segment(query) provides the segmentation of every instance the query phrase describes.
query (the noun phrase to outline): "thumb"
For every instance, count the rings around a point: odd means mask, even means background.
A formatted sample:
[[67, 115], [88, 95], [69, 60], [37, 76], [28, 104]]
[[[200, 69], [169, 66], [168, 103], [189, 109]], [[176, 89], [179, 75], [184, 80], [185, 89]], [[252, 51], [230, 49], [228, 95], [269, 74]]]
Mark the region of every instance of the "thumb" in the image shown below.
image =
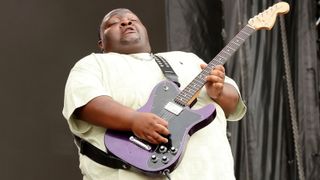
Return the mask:
[[203, 69], [207, 67], [207, 64], [200, 64], [200, 68]]

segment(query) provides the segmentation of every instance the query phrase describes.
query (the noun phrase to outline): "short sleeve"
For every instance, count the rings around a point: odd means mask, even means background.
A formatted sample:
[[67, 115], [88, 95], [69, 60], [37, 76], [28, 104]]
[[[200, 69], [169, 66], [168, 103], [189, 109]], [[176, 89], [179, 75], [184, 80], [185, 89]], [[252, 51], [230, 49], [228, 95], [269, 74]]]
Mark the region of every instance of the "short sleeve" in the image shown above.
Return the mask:
[[237, 105], [236, 108], [235, 112], [234, 112], [228, 116], [227, 120], [230, 121], [236, 121], [241, 120], [244, 116], [246, 112], [247, 107], [246, 106], [243, 101], [242, 96], [241, 98], [241, 94], [237, 85], [234, 80], [233, 80], [230, 78], [226, 76], [225, 77], [225, 83], [231, 84], [237, 91], [239, 95], [239, 100]]
[[73, 114], [76, 109], [85, 105], [91, 100], [96, 97], [104, 95], [108, 95], [110, 94], [107, 89], [103, 83], [102, 74], [100, 67], [95, 58], [94, 53], [77, 62], [71, 70], [66, 83], [65, 89], [64, 100], [63, 115], [68, 122], [70, 128], [72, 132], [76, 134], [85, 132], [89, 130], [91, 126], [86, 122], [75, 118]]

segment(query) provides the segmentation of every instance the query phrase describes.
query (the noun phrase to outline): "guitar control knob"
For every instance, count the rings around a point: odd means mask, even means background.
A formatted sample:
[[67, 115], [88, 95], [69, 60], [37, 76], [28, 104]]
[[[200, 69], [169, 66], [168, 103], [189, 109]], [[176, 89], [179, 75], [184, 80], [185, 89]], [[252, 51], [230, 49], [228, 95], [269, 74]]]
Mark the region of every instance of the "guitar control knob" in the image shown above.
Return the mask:
[[151, 161], [154, 163], [155, 163], [159, 160], [158, 159], [156, 155], [152, 155], [151, 157]]
[[162, 158], [162, 162], [166, 164], [167, 163], [169, 162], [169, 158], [167, 156], [163, 156]]
[[162, 145], [161, 145], [159, 149], [160, 153], [164, 153], [167, 152], [167, 147], [166, 147]]
[[175, 155], [177, 152], [178, 151], [177, 148], [176, 148], [172, 146], [170, 149], [171, 154]]

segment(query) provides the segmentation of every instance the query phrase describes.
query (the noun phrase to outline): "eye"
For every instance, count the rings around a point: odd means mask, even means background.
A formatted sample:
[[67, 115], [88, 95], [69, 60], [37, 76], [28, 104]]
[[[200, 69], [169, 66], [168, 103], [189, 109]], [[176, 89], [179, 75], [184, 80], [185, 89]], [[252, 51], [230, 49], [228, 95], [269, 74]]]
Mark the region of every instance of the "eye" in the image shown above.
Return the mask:
[[119, 23], [121, 21], [119, 19], [115, 18], [114, 19], [110, 19], [110, 20], [106, 22], [106, 28], [110, 27]]
[[120, 23], [120, 21], [115, 21], [108, 23], [106, 26], [106, 28], [108, 28], [116, 25]]
[[138, 21], [140, 20], [135, 17], [131, 17], [127, 19], [131, 20], [129, 21], [140, 22]]
[[116, 24], [117, 24], [117, 22], [113, 22], [111, 23], [107, 23], [106, 28], [107, 26], [107, 28], [112, 26]]

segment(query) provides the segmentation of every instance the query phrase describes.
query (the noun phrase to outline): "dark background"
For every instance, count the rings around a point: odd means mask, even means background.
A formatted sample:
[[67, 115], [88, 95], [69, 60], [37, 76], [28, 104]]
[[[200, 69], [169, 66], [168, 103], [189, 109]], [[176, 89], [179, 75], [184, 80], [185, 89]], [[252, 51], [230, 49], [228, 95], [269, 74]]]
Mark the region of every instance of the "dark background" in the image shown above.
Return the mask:
[[0, 169], [0, 179], [7, 180], [23, 179], [32, 180], [82, 179], [78, 167], [77, 151], [67, 124], [62, 115], [64, 87], [69, 71], [76, 61], [92, 52], [100, 52], [97, 47], [98, 27], [104, 15], [113, 8], [124, 7], [130, 8], [138, 14], [149, 30], [150, 40], [154, 51], [164, 51], [166, 47], [164, 1], [136, 0], [137, 1], [122, 0], [103, 1], [95, 0], [86, 1], [80, 0], [31, 0], [27, 1], [17, 0], [1, 1], [0, 10], [0, 33], [1, 37], [0, 46], [0, 94], [1, 98], [0, 105], [1, 110], [0, 153], [1, 158]]

